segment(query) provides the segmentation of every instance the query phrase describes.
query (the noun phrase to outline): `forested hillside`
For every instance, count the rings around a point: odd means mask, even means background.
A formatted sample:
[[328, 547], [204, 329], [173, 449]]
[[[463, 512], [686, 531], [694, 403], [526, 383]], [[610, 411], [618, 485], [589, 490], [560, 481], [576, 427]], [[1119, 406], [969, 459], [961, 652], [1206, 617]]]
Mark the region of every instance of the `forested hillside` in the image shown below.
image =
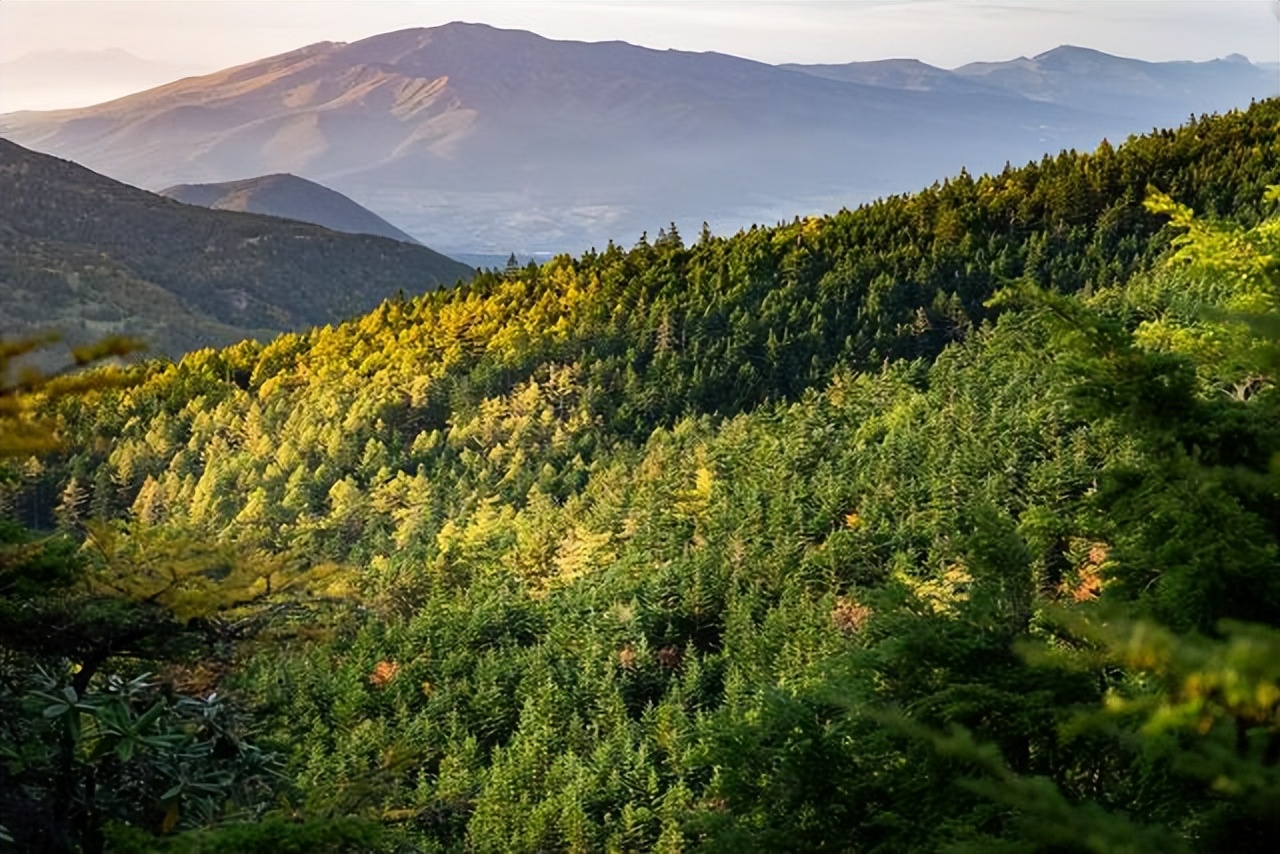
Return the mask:
[[360, 315], [399, 291], [413, 295], [471, 277], [473, 270], [425, 247], [380, 237], [339, 233], [317, 226], [247, 213], [202, 208], [179, 203], [99, 175], [76, 164], [35, 152], [0, 138], [0, 331], [11, 336], [55, 329], [78, 344], [109, 334], [129, 334], [145, 339], [155, 351], [175, 358], [195, 348], [230, 345], [247, 337], [270, 338], [283, 331], [336, 322]]
[[[9, 833], [29, 850], [452, 851], [1248, 852], [1270, 850], [1280, 812], [1278, 496], [1280, 417], [1275, 381], [1280, 217], [1280, 102], [978, 178], [962, 174], [921, 192], [829, 216], [689, 241], [669, 229], [637, 244], [482, 277], [455, 289], [389, 302], [358, 321], [104, 375], [103, 387], [33, 398], [16, 385], [0, 415], [62, 432], [61, 450], [11, 467], [5, 503], [27, 529], [61, 532], [37, 543], [13, 526], [6, 586], [1, 728]], [[32, 622], [68, 602], [138, 611]], [[187, 723], [215, 689], [222, 728]], [[43, 740], [65, 745], [44, 757], [19, 746]], [[147, 670], [161, 675], [133, 690], [123, 682]], [[65, 567], [41, 584], [31, 566]], [[84, 828], [68, 842], [49, 827]]]

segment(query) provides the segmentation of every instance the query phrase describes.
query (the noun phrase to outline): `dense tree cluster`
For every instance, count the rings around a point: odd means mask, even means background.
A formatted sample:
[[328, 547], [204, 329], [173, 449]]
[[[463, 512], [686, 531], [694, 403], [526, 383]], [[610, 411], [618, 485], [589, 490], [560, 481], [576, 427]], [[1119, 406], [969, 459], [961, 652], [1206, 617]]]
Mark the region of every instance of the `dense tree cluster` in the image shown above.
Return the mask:
[[214, 682], [254, 711], [286, 777], [257, 810], [111, 817], [118, 849], [172, 846], [136, 834], [209, 826], [181, 837], [192, 850], [254, 850], [268, 838], [339, 838], [338, 846], [421, 851], [1262, 851], [1279, 827], [1280, 414], [1275, 383], [1280, 227], [1280, 102], [851, 210], [686, 245], [674, 227], [629, 249], [491, 273], [340, 325], [131, 368], [132, 384], [47, 403], [67, 444], [42, 464], [13, 468], [11, 513], [30, 526], [86, 543], [94, 583], [133, 603], [164, 590], [162, 614], [188, 631], [229, 614], [251, 619], [255, 641], [232, 644]]

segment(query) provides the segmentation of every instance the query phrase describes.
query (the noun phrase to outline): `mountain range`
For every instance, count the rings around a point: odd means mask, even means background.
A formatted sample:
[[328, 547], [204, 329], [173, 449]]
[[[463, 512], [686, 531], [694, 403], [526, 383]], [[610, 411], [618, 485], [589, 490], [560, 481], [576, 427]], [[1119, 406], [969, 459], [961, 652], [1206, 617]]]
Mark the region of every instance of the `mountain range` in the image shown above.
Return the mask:
[[162, 190], [160, 195], [188, 204], [216, 209], [255, 213], [317, 224], [336, 231], [359, 234], [375, 235], [412, 243], [419, 242], [384, 219], [346, 197], [315, 182], [285, 173], [212, 184], [180, 184]]
[[1222, 109], [1236, 104], [1242, 95], [1273, 94], [1280, 86], [1273, 69], [1254, 64], [1239, 54], [1208, 62], [1171, 62], [1153, 63], [1119, 57], [1086, 48], [1064, 46], [1030, 58], [1024, 56], [1011, 61], [971, 63], [949, 71], [914, 60], [891, 60], [833, 65], [785, 65], [781, 67], [836, 80], [902, 89], [973, 94], [1001, 91], [1031, 100], [1120, 117], [1139, 115], [1154, 110], [1182, 110], [1200, 103], [1200, 111]]
[[912, 61], [781, 67], [720, 54], [645, 49], [621, 42], [589, 43], [550, 40], [527, 32], [459, 23], [388, 33], [350, 43], [324, 42], [207, 75], [186, 79], [86, 109], [0, 116], [0, 134], [32, 148], [76, 160], [121, 180], [152, 189], [284, 171], [324, 183], [445, 251], [492, 252], [579, 249], [613, 240], [628, 242], [673, 220], [690, 229], [706, 220], [718, 232], [811, 211], [835, 209], [928, 184], [936, 175], [992, 170], [1066, 148], [1086, 148], [1200, 113], [1229, 109], [1280, 92], [1276, 74], [1238, 58], [1196, 63], [1147, 63], [1071, 46], [1008, 62], [968, 65], [950, 72]]
[[247, 337], [272, 338], [279, 332], [332, 323], [366, 312], [400, 291], [412, 295], [469, 278], [475, 271], [422, 246], [376, 236], [344, 234], [315, 225], [272, 217], [187, 205], [104, 177], [78, 165], [0, 139], [0, 336], [23, 335], [55, 327], [74, 345], [114, 333], [140, 337], [156, 351], [173, 356], [199, 347], [230, 344]]

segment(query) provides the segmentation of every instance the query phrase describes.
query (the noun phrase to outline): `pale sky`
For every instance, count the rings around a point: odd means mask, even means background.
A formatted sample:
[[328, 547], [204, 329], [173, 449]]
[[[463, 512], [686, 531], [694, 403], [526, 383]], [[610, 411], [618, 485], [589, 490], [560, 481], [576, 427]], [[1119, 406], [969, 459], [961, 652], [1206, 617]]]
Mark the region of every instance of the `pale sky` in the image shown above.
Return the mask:
[[0, 5], [0, 62], [39, 50], [120, 48], [146, 59], [216, 69], [279, 53], [318, 41], [352, 41], [381, 32], [462, 20], [533, 31], [551, 38], [596, 41], [616, 39], [655, 48], [723, 52], [770, 62], [842, 62], [912, 56], [942, 67], [1035, 54], [1065, 43], [1147, 60], [1209, 59], [1240, 52], [1258, 63], [1280, 60], [1280, 0], [846, 0], [773, 2], [684, 0], [669, 2], [622, 0], [536, 2], [532, 0], [426, 0], [391, 2], [325, 0], [1, 0]]

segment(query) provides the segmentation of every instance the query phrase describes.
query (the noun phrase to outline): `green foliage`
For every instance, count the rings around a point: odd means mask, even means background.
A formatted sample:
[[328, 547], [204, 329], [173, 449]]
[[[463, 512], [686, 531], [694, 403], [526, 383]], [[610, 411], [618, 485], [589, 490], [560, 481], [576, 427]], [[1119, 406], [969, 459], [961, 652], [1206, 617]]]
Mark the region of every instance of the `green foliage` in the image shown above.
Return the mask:
[[[1068, 797], [1066, 779], [1031, 778], [1009, 771], [995, 751], [980, 749], [964, 734], [943, 741], [944, 749], [978, 762], [991, 775], [975, 787], [1018, 809], [1023, 840], [1042, 848], [1100, 852], [1266, 850], [1280, 827], [1280, 732], [1276, 720], [1280, 623], [1280, 551], [1275, 524], [1280, 468], [1276, 467], [1280, 406], [1274, 370], [1280, 353], [1273, 331], [1280, 317], [1280, 218], [1273, 217], [1248, 230], [1194, 220], [1186, 209], [1158, 195], [1151, 207], [1169, 214], [1181, 232], [1170, 263], [1180, 282], [1193, 285], [1178, 305], [1167, 286], [1140, 283], [1133, 294], [1103, 295], [1092, 307], [1039, 292], [1030, 300], [1050, 322], [1056, 347], [1067, 355], [1078, 409], [1115, 422], [1147, 447], [1146, 462], [1113, 470], [1097, 501], [1116, 531], [1116, 547], [1099, 561], [1098, 580], [1108, 594], [1098, 606], [1045, 612], [1054, 640], [1026, 647], [1030, 660], [1097, 674], [1108, 687], [1100, 707], [1063, 723], [1068, 746], [1110, 741], [1133, 759], [1130, 779], [1117, 781], [1116, 790], [1133, 792], [1103, 805]], [[1120, 321], [1098, 314], [1098, 305], [1121, 308]], [[1155, 387], [1161, 403], [1152, 407], [1141, 392]], [[1280, 202], [1280, 189], [1272, 188], [1266, 197]], [[989, 839], [978, 850], [996, 850]]]
[[21, 794], [7, 799], [11, 807], [25, 801], [28, 812], [21, 818], [26, 843], [34, 848], [58, 843], [60, 827], [39, 827], [44, 810], [36, 805], [70, 801], [70, 809], [54, 810], [54, 820], [69, 818], [79, 826], [81, 847], [97, 844], [98, 829], [89, 823], [95, 813], [158, 831], [209, 824], [234, 805], [244, 809], [260, 803], [277, 785], [278, 759], [247, 742], [244, 721], [216, 694], [203, 698], [166, 695], [147, 673], [129, 680], [112, 673], [85, 688], [77, 685], [73, 674], [54, 674], [37, 665], [24, 682], [7, 680], [0, 698], [7, 715], [0, 745], [8, 779], [21, 787]]
[[[169, 617], [256, 627], [261, 644], [236, 647], [219, 688], [255, 704], [265, 741], [287, 751], [288, 803], [308, 815], [361, 816], [381, 825], [380, 851], [939, 851], [955, 845], [1016, 851], [1251, 850], [1270, 788], [1269, 735], [1240, 699], [1274, 678], [1264, 664], [1280, 614], [1272, 463], [1280, 449], [1274, 374], [1265, 348], [1275, 227], [1259, 200], [1276, 173], [1278, 104], [976, 179], [968, 177], [847, 213], [683, 245], [679, 235], [487, 275], [454, 290], [394, 303], [349, 324], [132, 368], [135, 386], [62, 401], [52, 409], [70, 435], [67, 452], [17, 481], [18, 502], [93, 538], [83, 557], [109, 601], [152, 599]], [[1148, 184], [1231, 223], [1209, 225], [1162, 201], [1143, 207]], [[1156, 626], [1153, 658], [1128, 658], [1135, 626]], [[1229, 738], [1244, 720], [1245, 753]]]
[[353, 854], [376, 850], [379, 836], [377, 826], [354, 817], [293, 822], [280, 819], [268, 819], [252, 824], [231, 824], [217, 829], [186, 832], [160, 841], [126, 826], [118, 826], [108, 830], [108, 851], [117, 854]]
[[[56, 336], [47, 336], [0, 342], [0, 429], [0, 460], [24, 457], [57, 447], [52, 425], [40, 419], [36, 410], [41, 405], [120, 385], [127, 381], [119, 371], [77, 373], [69, 369], [50, 375], [24, 360], [40, 348], [57, 341]], [[115, 357], [122, 357], [140, 348], [136, 341], [120, 337], [111, 337], [92, 345], [74, 348], [69, 354], [76, 370]]]
[[[186, 697], [140, 670], [139, 662], [183, 663], [183, 654], [226, 631], [220, 620], [298, 580], [279, 559], [260, 557], [251, 573], [226, 548], [202, 552], [169, 532], [142, 531], [126, 539], [120, 526], [90, 524], [93, 554], [78, 548], [73, 529], [43, 538], [6, 519], [0, 522], [0, 803], [7, 823], [0, 840], [28, 851], [101, 852], [103, 824], [110, 819], [159, 833], [211, 824], [233, 811], [255, 811], [280, 784], [278, 759], [247, 741], [248, 727], [238, 711], [215, 693]], [[30, 366], [11, 377], [11, 361], [30, 353], [40, 342], [29, 341], [0, 346], [0, 424], [4, 429], [0, 458], [61, 448], [51, 408], [128, 382], [119, 371], [45, 376]], [[76, 365], [84, 366], [128, 352], [129, 342], [111, 340], [72, 352]], [[33, 459], [22, 470], [40, 470]]]

